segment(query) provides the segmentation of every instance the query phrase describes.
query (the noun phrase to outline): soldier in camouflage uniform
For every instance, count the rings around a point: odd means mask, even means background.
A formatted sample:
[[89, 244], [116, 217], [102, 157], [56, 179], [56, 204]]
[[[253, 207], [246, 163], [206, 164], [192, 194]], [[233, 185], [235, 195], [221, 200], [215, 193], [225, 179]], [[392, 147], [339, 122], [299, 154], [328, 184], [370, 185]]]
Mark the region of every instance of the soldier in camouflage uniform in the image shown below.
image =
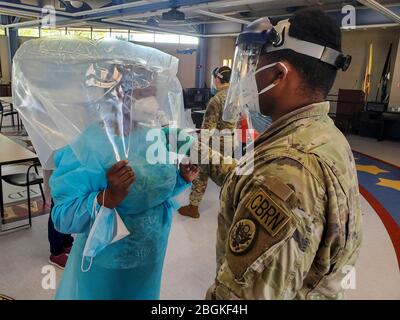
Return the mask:
[[[262, 114], [272, 115], [273, 123], [255, 142], [253, 152], [249, 152], [238, 162], [234, 161], [229, 165], [220, 154], [220, 165], [201, 165], [214, 181], [221, 185], [217, 238], [217, 273], [214, 283], [207, 292], [207, 299], [341, 299], [344, 292], [343, 282], [346, 274], [355, 264], [361, 244], [361, 216], [357, 178], [354, 159], [347, 141], [328, 116], [329, 103], [324, 101], [334, 81], [338, 68], [346, 69], [345, 58], [340, 52], [340, 29], [321, 11], [305, 11], [295, 14], [285, 28], [268, 26], [269, 22], [256, 20], [254, 29], [259, 31], [271, 28], [285, 33], [285, 41], [290, 41], [289, 36], [303, 40], [302, 48], [306, 48], [310, 42], [335, 49], [334, 60], [323, 61], [297, 53], [303, 50], [294, 45], [292, 51], [284, 50], [270, 53], [268, 46], [258, 59], [257, 68], [272, 64], [271, 71], [256, 77], [258, 88], [262, 88], [272, 81], [277, 84], [273, 88], [257, 96]], [[238, 170], [254, 163], [254, 169], [250, 175], [240, 175]], [[192, 154], [198, 155], [205, 145], [196, 142], [192, 149]], [[209, 149], [209, 157], [216, 156], [216, 151]], [[260, 23], [267, 25], [260, 29]]]
[[[227, 141], [232, 138], [221, 134], [222, 129], [226, 133], [235, 129], [235, 124], [228, 122], [224, 122], [222, 119], [222, 113], [226, 98], [231, 74], [231, 68], [224, 66], [213, 69], [212, 76], [212, 83], [211, 88], [215, 95], [208, 103], [204, 117], [201, 129], [210, 130], [212, 137], [204, 136], [205, 139], [209, 139], [211, 145], [213, 137], [218, 139], [219, 135], [219, 151], [224, 150], [224, 143], [232, 143], [231, 141]], [[208, 179], [208, 173], [201, 170], [199, 176], [193, 182], [189, 199], [190, 204], [179, 209], [179, 213], [182, 215], [194, 218], [199, 218], [200, 216], [198, 208], [206, 190]], [[212, 134], [214, 130], [216, 133]]]

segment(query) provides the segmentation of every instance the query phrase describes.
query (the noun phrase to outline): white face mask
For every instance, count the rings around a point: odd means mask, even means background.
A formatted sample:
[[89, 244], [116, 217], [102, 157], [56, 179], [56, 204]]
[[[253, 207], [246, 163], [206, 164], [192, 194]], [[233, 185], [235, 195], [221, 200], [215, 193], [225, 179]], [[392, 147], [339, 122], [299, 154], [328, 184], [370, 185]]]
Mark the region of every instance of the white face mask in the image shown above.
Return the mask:
[[283, 66], [287, 74], [288, 70], [287, 68], [282, 62], [277, 62], [267, 65], [263, 66], [254, 72], [247, 73], [245, 77], [240, 81], [240, 95], [239, 97], [241, 106], [247, 107], [249, 111], [261, 113], [259, 103], [259, 95], [263, 94], [273, 88], [278, 84], [272, 83], [260, 91], [258, 93], [258, 88], [256, 80], [256, 74], [262, 71], [280, 64]]

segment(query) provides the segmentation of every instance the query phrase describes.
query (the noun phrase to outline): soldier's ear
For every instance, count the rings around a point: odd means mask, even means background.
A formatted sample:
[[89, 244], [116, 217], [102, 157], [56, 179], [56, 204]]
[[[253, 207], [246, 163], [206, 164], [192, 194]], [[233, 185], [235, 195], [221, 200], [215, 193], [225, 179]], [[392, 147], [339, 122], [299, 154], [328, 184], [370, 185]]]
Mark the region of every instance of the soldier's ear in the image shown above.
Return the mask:
[[287, 77], [290, 71], [288, 70], [290, 70], [286, 63], [282, 62], [278, 62], [275, 67], [277, 71], [276, 74], [276, 78], [274, 82], [275, 83], [277, 84], [285, 80], [286, 80]]

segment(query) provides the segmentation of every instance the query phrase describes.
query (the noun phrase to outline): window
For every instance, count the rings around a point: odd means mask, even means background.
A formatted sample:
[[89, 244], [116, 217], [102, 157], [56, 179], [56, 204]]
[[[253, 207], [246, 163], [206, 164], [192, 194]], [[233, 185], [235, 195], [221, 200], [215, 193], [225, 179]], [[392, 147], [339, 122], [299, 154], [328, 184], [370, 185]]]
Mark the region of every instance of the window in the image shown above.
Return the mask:
[[223, 66], [229, 66], [227, 67], [232, 68], [232, 59], [223, 59]]
[[131, 31], [130, 34], [130, 41], [141, 42], [154, 42], [154, 33], [135, 32]]
[[87, 38], [91, 39], [91, 29], [83, 28], [67, 28], [67, 35], [74, 36], [78, 36]]
[[196, 44], [196, 46], [199, 42], [199, 41], [198, 37], [188, 36], [184, 35], [180, 35], [179, 38], [179, 42], [182, 44]]
[[99, 40], [105, 38], [110, 38], [110, 29], [93, 29], [92, 32], [92, 39], [95, 40]]
[[1, 27], [0, 28], [0, 36], [5, 35], [5, 29]]
[[40, 31], [40, 35], [41, 37], [54, 36], [63, 36], [67, 33], [66, 32], [65, 28], [54, 29], [48, 28], [41, 28]]
[[179, 43], [179, 35], [173, 34], [155, 34], [155, 42], [158, 43]]
[[39, 37], [39, 29], [37, 28], [19, 28], [18, 31], [18, 36], [21, 37]]
[[126, 42], [129, 38], [129, 34], [128, 30], [124, 30], [112, 29], [111, 32], [111, 38], [122, 40], [126, 40]]

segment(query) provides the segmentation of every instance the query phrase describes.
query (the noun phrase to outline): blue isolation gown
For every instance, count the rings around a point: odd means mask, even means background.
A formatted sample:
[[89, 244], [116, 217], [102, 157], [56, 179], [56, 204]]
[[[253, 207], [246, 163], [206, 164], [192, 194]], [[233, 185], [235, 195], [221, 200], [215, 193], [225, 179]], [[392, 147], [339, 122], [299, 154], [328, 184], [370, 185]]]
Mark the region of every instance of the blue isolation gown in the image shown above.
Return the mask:
[[[56, 152], [54, 159], [55, 170], [50, 180], [50, 186], [55, 205], [51, 215], [57, 230], [63, 233], [76, 233], [77, 235], [60, 284], [56, 294], [56, 299], [159, 299], [163, 265], [174, 207], [172, 199], [190, 185], [180, 175], [176, 165], [172, 164], [149, 164], [145, 157], [148, 144], [146, 140], [146, 129], [134, 129], [130, 135], [124, 139], [113, 137], [114, 146], [109, 142], [104, 130], [99, 126], [92, 126], [78, 138], [75, 143]], [[106, 247], [94, 258], [90, 270], [86, 272], [81, 271], [82, 254], [93, 217], [92, 210], [97, 193], [107, 187], [106, 171], [116, 162], [114, 149], [122, 150], [125, 142], [125, 149], [129, 149], [128, 160], [136, 175], [136, 179], [127, 196], [116, 209], [129, 231], [130, 235]]]

